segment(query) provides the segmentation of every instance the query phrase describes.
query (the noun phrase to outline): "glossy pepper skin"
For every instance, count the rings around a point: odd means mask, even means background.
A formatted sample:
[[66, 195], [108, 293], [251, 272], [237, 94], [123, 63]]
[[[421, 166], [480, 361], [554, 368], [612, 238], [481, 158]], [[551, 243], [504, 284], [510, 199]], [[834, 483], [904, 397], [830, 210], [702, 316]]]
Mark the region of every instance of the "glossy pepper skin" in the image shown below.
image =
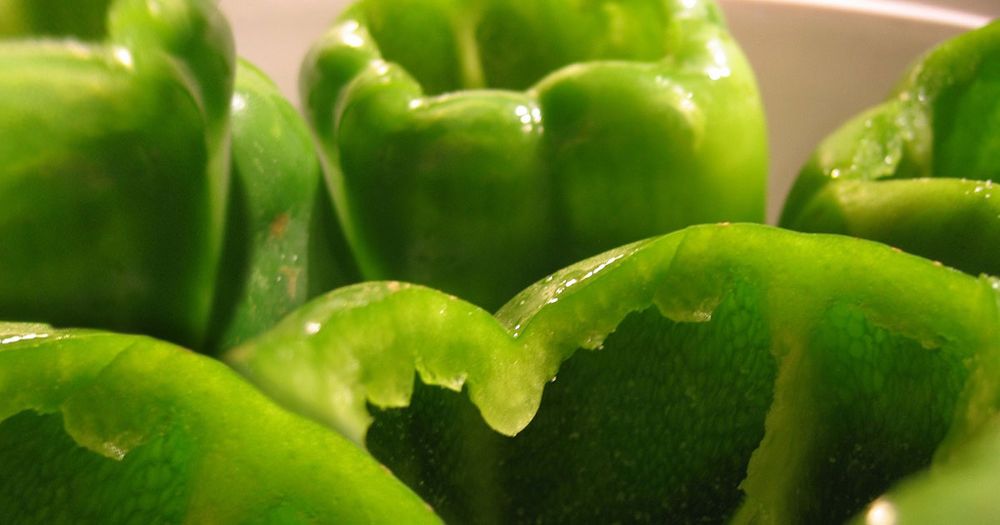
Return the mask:
[[0, 257], [0, 319], [44, 320], [55, 324], [97, 326], [148, 333], [197, 346], [204, 340], [212, 308], [214, 284], [221, 251], [228, 170], [229, 111], [234, 65], [232, 38], [227, 24], [211, 0], [94, 0], [83, 3], [3, 0], [0, 5]]
[[301, 84], [305, 110], [323, 147], [328, 180], [346, 235], [366, 279], [399, 279], [432, 285], [491, 309], [534, 280], [571, 262], [612, 247], [696, 223], [763, 220], [766, 171], [766, 143], [762, 109], [752, 72], [727, 30], [717, 7], [709, 1], [652, 0], [603, 2], [600, 7], [561, 0], [363, 0], [350, 7], [314, 47], [303, 65]]
[[206, 348], [211, 351], [231, 347], [268, 328], [294, 309], [319, 294], [359, 280], [325, 184], [316, 147], [303, 118], [266, 75], [251, 64], [241, 60], [238, 64], [231, 108], [232, 147], [231, 156], [231, 179], [227, 211], [224, 255], [221, 263], [213, 322]]
[[[952, 452], [983, 458], [996, 448], [1000, 395], [1000, 280], [974, 277], [878, 243], [843, 236], [800, 234], [761, 225], [699, 226], [618, 248], [561, 270], [523, 291], [493, 316], [472, 304], [427, 288], [396, 282], [365, 283], [335, 291], [301, 308], [265, 334], [227, 353], [226, 360], [282, 404], [325, 423], [363, 444], [450, 522], [503, 523], [649, 522], [815, 523], [847, 520], [888, 490], [877, 509], [910, 514], [921, 508], [911, 491], [924, 490], [930, 504], [963, 509], [968, 523], [997, 515], [996, 497], [939, 481], [927, 467], [947, 468], [952, 481], [967, 471], [994, 488], [1000, 470], [949, 461]], [[892, 488], [899, 480], [916, 473], [916, 488]]]
[[133, 523], [440, 523], [427, 506], [368, 455], [341, 436], [280, 408], [218, 361], [151, 338], [87, 330], [57, 330], [45, 325], [0, 323], [0, 465], [0, 514], [8, 524]]
[[881, 241], [969, 272], [1000, 275], [1000, 198], [994, 184], [1000, 175], [1000, 24], [996, 22], [943, 43], [915, 63], [886, 102], [859, 115], [829, 136], [818, 148], [800, 174], [788, 198], [780, 220], [782, 226], [798, 230], [847, 234]]

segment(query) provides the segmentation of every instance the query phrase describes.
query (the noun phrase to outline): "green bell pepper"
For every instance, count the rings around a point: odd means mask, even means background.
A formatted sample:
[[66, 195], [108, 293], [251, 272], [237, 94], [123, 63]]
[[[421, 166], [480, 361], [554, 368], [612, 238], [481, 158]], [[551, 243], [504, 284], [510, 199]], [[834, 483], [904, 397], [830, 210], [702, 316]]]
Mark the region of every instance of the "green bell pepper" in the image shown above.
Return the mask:
[[296, 307], [318, 294], [359, 280], [324, 182], [318, 155], [304, 119], [280, 93], [276, 85], [250, 63], [239, 61], [231, 109], [232, 145], [232, 165], [225, 244], [208, 350], [229, 348], [271, 326]]
[[[231, 346], [265, 329], [311, 296], [358, 280], [322, 177], [318, 155], [304, 120], [266, 77], [247, 63], [233, 64], [229, 27], [209, 1], [93, 2], [80, 6], [0, 1], [0, 33], [8, 38], [0, 47], [0, 113], [10, 117], [0, 129], [0, 159], [0, 235], [6, 246], [0, 254], [0, 317], [145, 332], [209, 352]], [[61, 36], [72, 38], [61, 41], [43, 39]]]
[[301, 75], [302, 97], [307, 115], [323, 147], [328, 182], [346, 235], [365, 279], [399, 279], [432, 285], [492, 309], [525, 285], [573, 261], [619, 245], [693, 224], [721, 221], [763, 221], [765, 208], [766, 150], [763, 112], [752, 71], [726, 28], [718, 8], [709, 0], [611, 1], [597, 5], [563, 0], [362, 0], [347, 9], [306, 58]]
[[0, 484], [0, 514], [7, 523], [438, 523], [430, 508], [361, 449], [332, 432], [276, 406], [221, 363], [154, 339], [83, 330], [56, 330], [44, 325], [0, 323]]
[[972, 273], [1000, 274], [1000, 198], [992, 185], [1000, 176], [1000, 20], [942, 44], [915, 64], [888, 100], [854, 118], [826, 139], [802, 170], [788, 198], [780, 220], [781, 226], [804, 231], [842, 233], [881, 241]]
[[[493, 317], [474, 305], [428, 288], [394, 282], [365, 283], [335, 291], [302, 307], [270, 331], [227, 353], [226, 360], [277, 401], [336, 429], [364, 445], [449, 521], [483, 523], [716, 521], [802, 523], [848, 519], [902, 478], [925, 469], [950, 447], [963, 451], [965, 439], [993, 426], [1000, 403], [1000, 280], [974, 277], [876, 243], [844, 236], [806, 235], [752, 224], [695, 227], [613, 250], [557, 272], [516, 296]], [[955, 505], [961, 496], [935, 485], [931, 494]], [[997, 506], [991, 496], [978, 502], [987, 514]], [[982, 469], [990, 480], [1000, 478], [1000, 471]]]
[[213, 303], [213, 291], [221, 250], [228, 170], [229, 110], [234, 65], [231, 33], [227, 24], [210, 0], [92, 0], [81, 3], [22, 0], [4, 0], [0, 2], [0, 240], [0, 318], [49, 321], [56, 324], [98, 326], [150, 333], [196, 346], [204, 340]]

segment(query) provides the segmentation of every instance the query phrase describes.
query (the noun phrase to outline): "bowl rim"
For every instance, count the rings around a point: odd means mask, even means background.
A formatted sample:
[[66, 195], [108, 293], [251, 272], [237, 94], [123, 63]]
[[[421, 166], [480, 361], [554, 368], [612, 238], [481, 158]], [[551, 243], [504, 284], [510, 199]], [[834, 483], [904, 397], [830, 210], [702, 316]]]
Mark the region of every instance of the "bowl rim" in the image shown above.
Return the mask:
[[925, 24], [942, 25], [966, 29], [974, 29], [986, 25], [993, 20], [990, 16], [965, 9], [918, 3], [901, 0], [731, 0], [727, 3], [762, 4], [854, 13], [861, 15], [907, 20]]

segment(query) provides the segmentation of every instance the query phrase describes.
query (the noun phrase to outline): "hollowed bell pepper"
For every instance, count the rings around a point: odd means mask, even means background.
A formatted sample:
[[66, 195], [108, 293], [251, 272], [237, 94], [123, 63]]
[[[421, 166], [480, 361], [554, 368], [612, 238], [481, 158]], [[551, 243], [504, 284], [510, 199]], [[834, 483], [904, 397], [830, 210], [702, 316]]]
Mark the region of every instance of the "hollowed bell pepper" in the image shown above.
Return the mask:
[[782, 226], [805, 231], [842, 233], [881, 241], [973, 273], [1000, 274], [1000, 197], [993, 185], [1000, 175], [1000, 24], [996, 22], [944, 43], [915, 63], [886, 102], [862, 113], [837, 130], [822, 143], [801, 172], [787, 200], [780, 222]]
[[228, 164], [228, 117], [234, 67], [232, 41], [228, 26], [210, 0], [94, 0], [84, 3], [11, 0], [0, 3], [0, 274], [0, 318], [42, 320], [63, 325], [87, 325], [142, 331], [195, 345], [205, 339], [221, 247]]
[[[458, 523], [683, 522], [719, 521], [805, 523], [849, 518], [902, 478], [932, 465], [936, 451], [962, 450], [966, 438], [991, 429], [1000, 403], [1000, 281], [974, 277], [876, 243], [848, 237], [798, 234], [762, 226], [721, 225], [696, 227], [613, 250], [560, 271], [517, 295], [493, 317], [469, 303], [427, 288], [394, 282], [366, 283], [338, 290], [301, 308], [270, 331], [228, 353], [228, 361], [281, 403], [326, 423], [363, 444], [448, 520]], [[944, 504], [956, 504], [965, 496], [937, 485], [934, 494]], [[995, 497], [976, 499], [985, 515], [996, 508]], [[895, 512], [904, 509], [882, 499]]]
[[305, 110], [322, 144], [330, 187], [350, 244], [366, 279], [392, 278], [428, 284], [492, 309], [529, 283], [558, 268], [601, 250], [696, 223], [720, 221], [762, 221], [765, 207], [766, 149], [762, 107], [752, 73], [711, 0], [656, 0], [583, 3], [560, 0], [443, 1], [439, 0], [362, 0], [349, 8], [307, 56], [300, 79]]
[[48, 326], [0, 323], [0, 486], [0, 515], [6, 523], [28, 524], [87, 523], [431, 523], [439, 521], [422, 501], [354, 444], [332, 432], [276, 406], [221, 363], [153, 339], [84, 330], [55, 330]]

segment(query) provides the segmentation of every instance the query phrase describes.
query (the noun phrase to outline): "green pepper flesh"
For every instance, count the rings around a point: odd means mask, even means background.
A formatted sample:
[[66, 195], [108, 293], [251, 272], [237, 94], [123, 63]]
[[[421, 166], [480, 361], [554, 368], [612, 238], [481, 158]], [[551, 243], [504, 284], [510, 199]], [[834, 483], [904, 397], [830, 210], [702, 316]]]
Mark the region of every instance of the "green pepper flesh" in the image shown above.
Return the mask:
[[[483, 310], [431, 290], [398, 283], [369, 283], [337, 291], [302, 308], [271, 331], [226, 355], [231, 364], [285, 405], [323, 421], [360, 441], [433, 505], [446, 520], [490, 522], [561, 522], [589, 518], [654, 522], [671, 519], [785, 522], [851, 516], [902, 478], [929, 466], [937, 449], [961, 431], [978, 360], [997, 352], [997, 291], [993, 284], [875, 243], [843, 237], [794, 234], [760, 225], [702, 226], [620, 248], [569, 267], [517, 295], [492, 320]], [[456, 392], [465, 388], [471, 404]], [[380, 409], [369, 414], [366, 402]]]
[[0, 514], [17, 523], [141, 522], [294, 523], [326, 522], [373, 523], [437, 523], [429, 508], [360, 449], [334, 433], [279, 408], [219, 362], [150, 338], [80, 330], [56, 330], [44, 325], [0, 324], [0, 459], [5, 467], [0, 475]]

